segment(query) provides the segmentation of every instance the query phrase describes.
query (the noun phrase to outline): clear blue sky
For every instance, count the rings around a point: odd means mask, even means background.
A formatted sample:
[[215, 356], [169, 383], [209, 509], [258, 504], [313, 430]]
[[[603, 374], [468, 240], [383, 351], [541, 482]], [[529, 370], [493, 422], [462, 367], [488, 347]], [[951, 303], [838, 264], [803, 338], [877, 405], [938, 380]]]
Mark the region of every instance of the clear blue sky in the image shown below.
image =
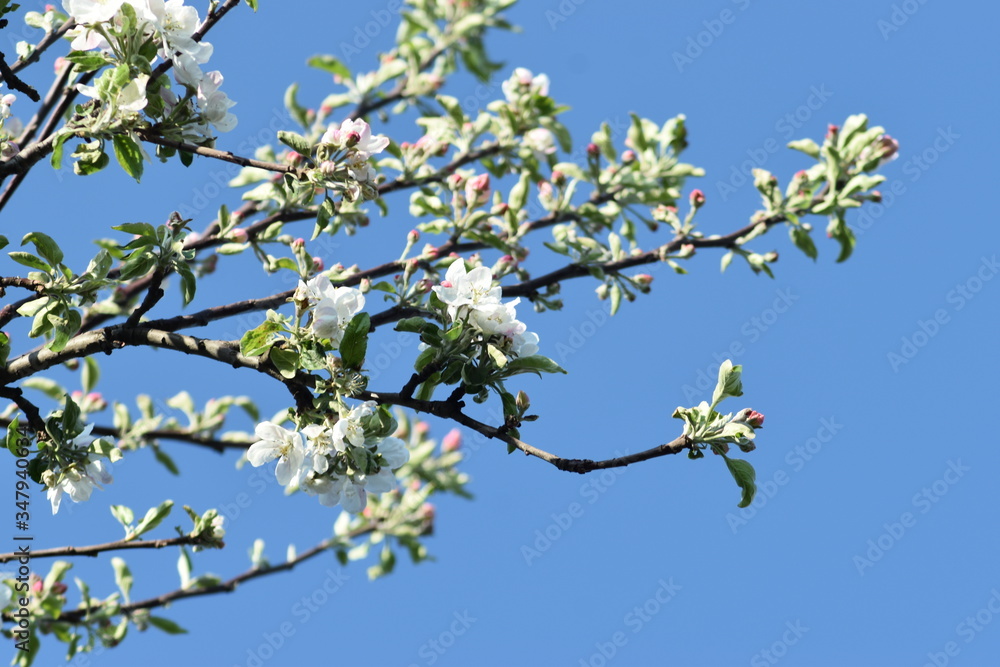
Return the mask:
[[[506, 455], [503, 444], [467, 439], [474, 501], [440, 501], [436, 533], [427, 543], [436, 560], [369, 584], [362, 563], [341, 570], [332, 556], [246, 585], [238, 593], [181, 602], [161, 613], [189, 629], [189, 634], [170, 638], [154, 629], [80, 665], [718, 665], [987, 665], [1000, 656], [1000, 584], [995, 433], [1000, 233], [983, 195], [994, 190], [997, 139], [995, 27], [1000, 13], [993, 3], [896, 2], [770, 3], [742, 0], [701, 3], [555, 0], [520, 4], [508, 15], [524, 32], [491, 36], [490, 52], [507, 63], [495, 86], [517, 65], [550, 75], [554, 98], [573, 107], [563, 118], [580, 143], [602, 122], [626, 119], [629, 110], [659, 121], [684, 112], [690, 130], [687, 160], [705, 168], [702, 230], [723, 234], [742, 227], [759, 202], [749, 183], [728, 192], [734, 168], [751, 159], [785, 179], [810, 162], [797, 152], [766, 148], [805, 136], [821, 139], [828, 125], [862, 111], [901, 141], [901, 157], [886, 167], [885, 205], [864, 220], [855, 257], [837, 266], [835, 244], [819, 236], [820, 261], [807, 260], [778, 229], [754, 247], [781, 252], [774, 281], [736, 264], [720, 275], [718, 253], [701, 252], [683, 277], [658, 269], [652, 292], [606, 323], [590, 282], [567, 284], [564, 312], [524, 315], [548, 353], [571, 374], [523, 381], [542, 419], [522, 429], [524, 440], [564, 456], [601, 458], [666, 442], [680, 433], [672, 409], [690, 401], [691, 387], [733, 349], [745, 368], [743, 404], [768, 416], [751, 459], [762, 488], [753, 509], [737, 510], [738, 491], [719, 459], [665, 458], [603, 475], [573, 476], [533, 459]], [[35, 518], [44, 545], [96, 543], [120, 537], [106, 506], [123, 502], [140, 511], [169, 497], [205, 510], [249, 491], [253, 501], [229, 526], [226, 550], [198, 555], [195, 568], [227, 578], [249, 567], [246, 553], [256, 536], [265, 538], [272, 561], [280, 560], [289, 541], [304, 549], [328, 536], [336, 513], [305, 497], [284, 498], [276, 484], [257, 495], [248, 469], [234, 471], [235, 454], [222, 457], [179, 444], [168, 446], [185, 473], [178, 482], [141, 451], [117, 466], [116, 482], [91, 500], [51, 519], [38, 493]], [[257, 16], [242, 6], [210, 34], [240, 125], [218, 145], [234, 148], [269, 127], [289, 80], [302, 81], [301, 101], [314, 105], [333, 88], [328, 76], [303, 66], [313, 53], [334, 53], [388, 3], [262, 2]], [[196, 227], [209, 222], [219, 205], [236, 201], [206, 184], [228, 172], [203, 160], [195, 166], [155, 165], [137, 187], [114, 169], [87, 179], [37, 169], [4, 217], [3, 232], [14, 240], [33, 228], [83, 242], [122, 221], [160, 222], [181, 205], [196, 209]], [[252, 393], [270, 414], [286, 406], [286, 396], [257, 377], [162, 353], [108, 358], [100, 390], [123, 400], [141, 391], [162, 400], [185, 388], [201, 402], [216, 393]], [[370, 264], [399, 250], [380, 242], [413, 226], [399, 202], [390, 217], [328, 247], [327, 262]], [[238, 277], [221, 273], [203, 287], [199, 305], [287, 290], [247, 262]], [[138, 599], [176, 588], [175, 552], [128, 554]], [[99, 596], [114, 591], [111, 567], [104, 559], [74, 566]], [[349, 65], [363, 70], [392, 40], [393, 26], [382, 31]], [[306, 615], [301, 604], [329, 579], [336, 591]], [[50, 639], [38, 664], [59, 665], [62, 647]], [[475, 90], [466, 76], [444, 91], [461, 98]], [[397, 122], [397, 141], [416, 139], [416, 128]], [[279, 650], [260, 650], [285, 628]], [[393, 377], [405, 377], [410, 361], [403, 359]], [[434, 433], [442, 437], [451, 426], [433, 422]]]

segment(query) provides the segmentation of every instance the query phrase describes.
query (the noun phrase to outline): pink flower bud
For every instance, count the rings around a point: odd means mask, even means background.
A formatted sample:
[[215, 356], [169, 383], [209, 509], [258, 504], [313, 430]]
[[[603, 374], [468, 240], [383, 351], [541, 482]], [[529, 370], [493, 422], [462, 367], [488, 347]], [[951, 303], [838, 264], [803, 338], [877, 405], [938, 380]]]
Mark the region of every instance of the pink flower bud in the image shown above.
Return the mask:
[[355, 146], [359, 143], [361, 138], [359, 133], [355, 131], [351, 131], [346, 135], [345, 145], [350, 148]]
[[371, 289], [371, 280], [368, 278], [362, 278], [358, 285], [358, 289], [363, 293], [368, 293]]
[[566, 178], [564, 173], [560, 171], [556, 170], [552, 172], [551, 182], [557, 186], [561, 186], [566, 183]]
[[827, 133], [826, 138], [828, 139], [832, 139], [836, 138], [839, 132], [840, 127], [834, 124], [829, 124]]
[[31, 589], [35, 592], [42, 592], [44, 585], [43, 581], [41, 579], [37, 579], [31, 584]]
[[247, 242], [249, 237], [247, 231], [242, 228], [236, 228], [230, 231], [230, 237], [234, 242], [243, 243]]
[[650, 285], [653, 281], [653, 276], [644, 273], [642, 274], [638, 274], [632, 278], [637, 285], [644, 287]]
[[463, 186], [465, 182], [465, 178], [462, 174], [454, 173], [448, 177], [447, 181], [449, 185], [453, 190], [457, 190]]
[[762, 428], [764, 423], [765, 416], [762, 414], [751, 409], [745, 409], [744, 420], [753, 428]]
[[697, 209], [701, 207], [705, 203], [706, 199], [704, 193], [700, 189], [696, 189], [691, 192], [690, 197], [690, 202], [691, 206]]
[[429, 431], [430, 427], [428, 423], [423, 421], [418, 421], [414, 426], [414, 430], [418, 435], [422, 436], [426, 435]]
[[600, 156], [600, 150], [598, 146], [594, 143], [589, 143], [586, 148], [587, 156], [595, 158]]
[[501, 216], [506, 214], [509, 210], [509, 204], [502, 202], [493, 207], [491, 214]]
[[450, 431], [443, 437], [441, 446], [443, 452], [452, 452], [457, 450], [461, 447], [462, 441], [462, 432], [456, 428]]
[[313, 257], [312, 259], [314, 271], [318, 272], [322, 272], [325, 268], [324, 261], [321, 257]]
[[634, 151], [630, 150], [627, 150], [622, 153], [621, 158], [621, 162], [624, 164], [628, 164], [634, 162], [636, 159], [636, 155]]
[[304, 248], [305, 244], [304, 238], [300, 237], [292, 240], [291, 247], [294, 249], [299, 249]]
[[875, 203], [881, 203], [883, 199], [881, 192], [876, 190], [871, 193], [871, 200]]
[[413, 230], [409, 231], [407, 235], [407, 243], [412, 245], [419, 241], [420, 237], [420, 232], [414, 228]]

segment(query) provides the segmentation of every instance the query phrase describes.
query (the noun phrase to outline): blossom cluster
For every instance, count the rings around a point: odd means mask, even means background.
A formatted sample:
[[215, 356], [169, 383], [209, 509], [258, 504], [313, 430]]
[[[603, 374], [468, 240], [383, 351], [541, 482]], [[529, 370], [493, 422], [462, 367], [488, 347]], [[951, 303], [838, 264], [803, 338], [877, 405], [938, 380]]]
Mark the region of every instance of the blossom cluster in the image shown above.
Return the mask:
[[[173, 63], [177, 81], [190, 90], [200, 112], [190, 128], [194, 136], [205, 138], [210, 136], [209, 124], [219, 131], [228, 132], [237, 125], [236, 117], [228, 111], [235, 104], [220, 89], [223, 79], [219, 71], [205, 72], [200, 67], [207, 63], [214, 49], [211, 44], [195, 40], [194, 35], [201, 23], [196, 9], [184, 5], [183, 0], [64, 0], [63, 7], [79, 24], [67, 33], [73, 40], [71, 46], [78, 51], [88, 51], [96, 49], [122, 57], [123, 40], [109, 39], [116, 32], [108, 28], [121, 29], [124, 24], [123, 7], [129, 5], [136, 18], [136, 31], [143, 41], [152, 40], [157, 46], [157, 56]], [[130, 77], [128, 83], [116, 90], [106, 85], [78, 86], [80, 93], [111, 105], [117, 118], [142, 111], [148, 106], [147, 90], [149, 75], [141, 72]], [[164, 86], [159, 92], [164, 108], [164, 117], [171, 117], [182, 99]]]
[[370, 126], [363, 120], [346, 119], [338, 126], [332, 125], [324, 132], [316, 149], [320, 175], [325, 184], [343, 192], [344, 197], [349, 201], [370, 200], [377, 198], [378, 194], [375, 187], [376, 173], [369, 161], [372, 156], [381, 153], [389, 144], [389, 138], [382, 135], [373, 135]]
[[63, 495], [67, 493], [74, 502], [88, 501], [95, 487], [102, 488], [102, 484], [110, 484], [113, 480], [110, 463], [100, 459], [90, 460], [88, 449], [95, 439], [90, 436], [94, 424], [90, 424], [78, 435], [66, 444], [61, 454], [66, 459], [71, 461], [59, 469], [43, 472], [43, 481], [47, 487], [47, 497], [51, 504], [53, 514], [58, 513]]
[[293, 299], [307, 308], [312, 308], [312, 317], [311, 330], [318, 339], [329, 339], [334, 348], [338, 346], [351, 319], [365, 307], [365, 297], [360, 290], [349, 287], [334, 287], [327, 275], [319, 274], [306, 282], [300, 281]]
[[347, 512], [358, 513], [367, 506], [367, 493], [387, 493], [397, 485], [393, 471], [409, 461], [409, 451], [403, 441], [395, 437], [378, 437], [370, 420], [376, 413], [376, 402], [370, 401], [343, 411], [335, 421], [308, 425], [300, 431], [286, 429], [271, 422], [264, 422], [256, 426], [255, 433], [259, 440], [248, 449], [247, 459], [253, 466], [258, 467], [274, 459], [278, 460], [275, 472], [277, 481], [288, 488], [298, 488], [315, 497], [325, 506], [341, 505]]
[[432, 289], [447, 307], [448, 316], [453, 321], [464, 319], [487, 336], [500, 335], [510, 340], [509, 351], [517, 357], [533, 356], [538, 350], [539, 337], [534, 332], [528, 332], [525, 324], [516, 319], [516, 306], [521, 302], [519, 297], [507, 303], [501, 303], [501, 287], [493, 285], [493, 277], [489, 268], [481, 266], [468, 271], [463, 260], [459, 258], [448, 267], [444, 281]]

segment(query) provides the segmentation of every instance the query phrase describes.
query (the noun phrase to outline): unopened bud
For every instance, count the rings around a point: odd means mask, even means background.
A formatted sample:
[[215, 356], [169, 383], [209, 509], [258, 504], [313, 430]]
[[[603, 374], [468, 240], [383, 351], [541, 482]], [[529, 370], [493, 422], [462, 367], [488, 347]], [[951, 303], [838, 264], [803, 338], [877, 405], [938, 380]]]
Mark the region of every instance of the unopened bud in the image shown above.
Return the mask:
[[353, 131], [348, 133], [345, 140], [345, 144], [348, 148], [356, 146], [360, 141], [361, 138], [359, 132]]
[[462, 432], [456, 428], [450, 431], [443, 437], [441, 447], [443, 452], [452, 452], [457, 450], [461, 447], [462, 441]]
[[566, 180], [565, 174], [560, 171], [556, 170], [552, 172], [551, 179], [552, 183], [557, 186], [561, 186], [565, 184]]
[[235, 242], [240, 243], [246, 243], [249, 237], [248, 233], [245, 229], [241, 228], [236, 228], [231, 230], [229, 235], [231, 239]]
[[322, 272], [325, 267], [324, 260], [320, 257], [313, 257], [312, 259], [314, 271], [318, 272]]
[[638, 286], [643, 287], [649, 286], [653, 281], [653, 276], [644, 273], [642, 274], [638, 274], [633, 277], [633, 280]]
[[416, 243], [420, 238], [420, 232], [414, 228], [413, 230], [409, 231], [407, 235], [407, 243], [411, 245]]
[[692, 244], [683, 244], [678, 252], [677, 257], [683, 259], [688, 258], [694, 255], [696, 251], [696, 247]]
[[691, 193], [689, 198], [691, 206], [697, 209], [704, 205], [706, 200], [704, 193], [700, 189], [694, 189]]
[[530, 400], [527, 394], [523, 390], [519, 390], [515, 400], [516, 405], [518, 409], [522, 412], [526, 411], [530, 406]]
[[621, 155], [621, 162], [624, 164], [628, 164], [634, 162], [636, 159], [636, 155], [634, 151], [630, 150], [625, 150]]
[[587, 156], [595, 158], [600, 156], [600, 150], [598, 146], [594, 143], [589, 143], [586, 148]]

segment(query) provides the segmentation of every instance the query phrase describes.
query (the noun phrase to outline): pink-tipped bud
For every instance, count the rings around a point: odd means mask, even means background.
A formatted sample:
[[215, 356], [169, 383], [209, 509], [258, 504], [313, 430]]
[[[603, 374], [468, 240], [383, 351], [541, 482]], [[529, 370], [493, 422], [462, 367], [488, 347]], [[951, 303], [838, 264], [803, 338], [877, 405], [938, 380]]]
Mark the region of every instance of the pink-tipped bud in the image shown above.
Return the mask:
[[249, 238], [248, 233], [245, 229], [241, 228], [236, 228], [230, 231], [230, 237], [234, 242], [241, 243], [246, 243]]
[[638, 274], [632, 278], [634, 282], [641, 287], [645, 287], [650, 285], [654, 279], [651, 275], [643, 273], [644, 274]]
[[688, 258], [692, 256], [696, 253], [696, 247], [692, 244], [683, 244], [680, 249], [678, 256], [680, 258]]
[[430, 427], [428, 423], [423, 421], [418, 421], [414, 426], [414, 430], [418, 435], [422, 436], [426, 435], [429, 431]]
[[31, 585], [31, 589], [35, 592], [41, 592], [44, 587], [44, 582], [40, 579], [36, 579]]
[[826, 137], [828, 139], [832, 139], [836, 138], [839, 132], [840, 127], [834, 124], [829, 124]]
[[455, 173], [448, 177], [447, 181], [449, 185], [453, 190], [457, 190], [463, 186], [465, 182], [465, 178], [462, 174]]
[[621, 162], [624, 164], [628, 164], [634, 162], [636, 159], [636, 153], [632, 150], [627, 150], [622, 153], [621, 158]]
[[300, 249], [305, 247], [305, 242], [304, 238], [300, 237], [292, 240], [291, 247], [294, 249]]
[[488, 199], [490, 188], [490, 179], [489, 174], [481, 174], [468, 180], [465, 186], [465, 195], [470, 204], [477, 203], [485, 203]]
[[870, 196], [872, 202], [876, 203], [880, 203], [884, 200], [881, 192], [875, 189]]
[[348, 133], [345, 142], [345, 144], [348, 148], [356, 146], [360, 141], [361, 138], [359, 132], [353, 131]]
[[690, 197], [690, 202], [691, 206], [697, 209], [704, 205], [706, 200], [704, 193], [700, 189], [696, 189], [691, 192]]
[[765, 416], [762, 414], [751, 409], [745, 409], [744, 419], [752, 428], [762, 428], [764, 423]]
[[296, 151], [289, 151], [286, 157], [289, 163], [293, 165], [299, 164], [302, 160], [303, 156]]
[[414, 228], [413, 230], [409, 231], [407, 235], [407, 243], [411, 245], [419, 241], [420, 237], [420, 232]]
[[452, 452], [457, 450], [461, 447], [462, 441], [462, 432], [456, 428], [450, 431], [443, 437], [441, 446], [443, 452]]
[[589, 143], [586, 148], [587, 155], [592, 158], [596, 158], [600, 156], [600, 148], [594, 143]]
[[322, 272], [325, 267], [324, 260], [320, 257], [313, 257], [312, 259], [314, 271], [318, 272]]
[[551, 181], [554, 185], [559, 186], [564, 185], [566, 181], [566, 177], [564, 173], [560, 171], [556, 170], [552, 172]]

